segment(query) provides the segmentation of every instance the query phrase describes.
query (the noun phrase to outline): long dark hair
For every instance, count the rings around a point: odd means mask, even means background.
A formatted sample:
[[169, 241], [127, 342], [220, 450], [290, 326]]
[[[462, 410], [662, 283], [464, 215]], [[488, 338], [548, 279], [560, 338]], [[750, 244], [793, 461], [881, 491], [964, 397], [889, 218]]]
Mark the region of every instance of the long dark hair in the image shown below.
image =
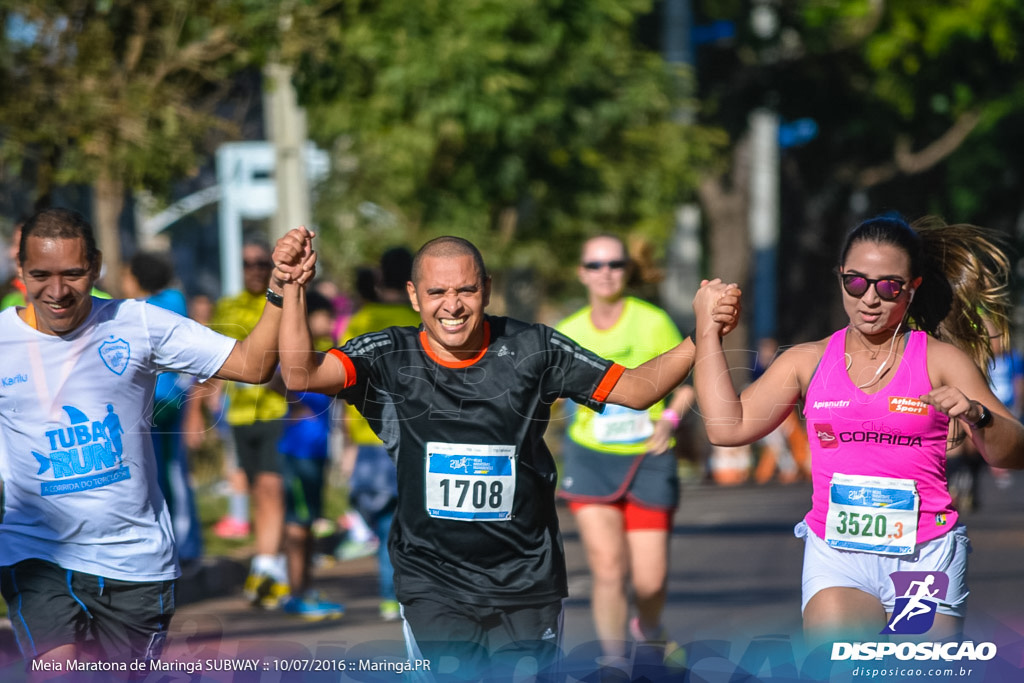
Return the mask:
[[994, 357], [986, 320], [993, 324], [1004, 348], [1009, 347], [1009, 319], [1011, 308], [1009, 285], [1010, 261], [1003, 249], [1005, 238], [996, 231], [968, 224], [948, 224], [936, 217], [925, 217], [910, 223], [898, 216], [887, 214], [863, 221], [847, 235], [840, 253], [840, 265], [844, 264], [852, 244], [865, 241], [897, 247], [909, 255], [912, 277], [922, 276], [922, 280], [909, 307], [909, 325], [956, 346], [972, 357], [986, 375]]

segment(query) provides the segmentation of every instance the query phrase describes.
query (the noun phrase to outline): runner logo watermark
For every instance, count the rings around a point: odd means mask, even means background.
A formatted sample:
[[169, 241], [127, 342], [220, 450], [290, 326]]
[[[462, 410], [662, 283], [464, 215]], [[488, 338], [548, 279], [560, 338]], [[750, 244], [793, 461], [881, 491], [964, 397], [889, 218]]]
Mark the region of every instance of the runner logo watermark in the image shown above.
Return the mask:
[[906, 571], [889, 574], [897, 595], [891, 619], [881, 633], [891, 634], [917, 635], [925, 633], [932, 628], [939, 603], [946, 598], [950, 581], [947, 575], [940, 572]]

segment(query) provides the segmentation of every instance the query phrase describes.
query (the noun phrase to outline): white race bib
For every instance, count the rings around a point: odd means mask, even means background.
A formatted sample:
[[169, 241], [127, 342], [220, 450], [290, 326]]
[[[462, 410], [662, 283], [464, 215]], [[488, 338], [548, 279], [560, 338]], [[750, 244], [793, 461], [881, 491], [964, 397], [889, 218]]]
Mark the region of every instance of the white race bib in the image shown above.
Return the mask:
[[428, 514], [435, 518], [475, 522], [508, 520], [511, 516], [516, 484], [515, 446], [505, 445], [457, 444], [441, 442], [428, 442], [426, 446], [425, 500]]
[[594, 436], [600, 443], [613, 444], [622, 444], [643, 442], [654, 433], [654, 427], [647, 412], [634, 410], [613, 404], [607, 404], [604, 413], [594, 415], [593, 428]]
[[905, 555], [913, 553], [917, 542], [919, 499], [915, 480], [878, 477], [872, 477], [835, 473], [831, 480], [825, 539], [833, 548], [881, 554]]

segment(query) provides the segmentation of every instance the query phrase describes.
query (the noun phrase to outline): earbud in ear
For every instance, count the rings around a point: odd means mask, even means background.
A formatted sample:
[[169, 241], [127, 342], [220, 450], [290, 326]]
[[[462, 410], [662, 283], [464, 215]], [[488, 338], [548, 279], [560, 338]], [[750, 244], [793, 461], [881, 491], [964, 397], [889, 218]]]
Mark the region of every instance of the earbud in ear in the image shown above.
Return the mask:
[[913, 299], [916, 291], [916, 289], [909, 289], [908, 292], [908, 303], [912, 302]]

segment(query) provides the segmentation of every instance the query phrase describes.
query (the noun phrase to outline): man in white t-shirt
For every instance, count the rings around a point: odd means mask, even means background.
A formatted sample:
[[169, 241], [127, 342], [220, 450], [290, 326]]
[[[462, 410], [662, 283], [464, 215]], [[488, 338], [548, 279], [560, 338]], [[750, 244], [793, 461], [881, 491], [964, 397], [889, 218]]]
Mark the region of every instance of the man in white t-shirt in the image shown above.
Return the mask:
[[24, 224], [19, 249], [19, 270], [27, 290], [26, 305], [0, 312], [0, 479], [3, 483], [0, 512], [0, 588], [8, 605], [19, 647], [27, 660], [58, 661], [87, 658], [124, 662], [158, 657], [174, 608], [174, 582], [180, 572], [168, 511], [158, 485], [150, 431], [156, 376], [163, 371], [186, 372], [205, 380], [213, 377], [246, 382], [268, 382], [276, 368], [283, 282], [310, 278], [315, 260], [304, 228], [293, 230], [279, 241], [274, 256], [278, 265], [267, 297], [271, 303], [250, 335], [238, 343], [186, 318], [140, 301], [94, 299], [90, 293], [100, 271], [101, 258], [89, 223], [79, 214], [63, 209], [44, 209]]

